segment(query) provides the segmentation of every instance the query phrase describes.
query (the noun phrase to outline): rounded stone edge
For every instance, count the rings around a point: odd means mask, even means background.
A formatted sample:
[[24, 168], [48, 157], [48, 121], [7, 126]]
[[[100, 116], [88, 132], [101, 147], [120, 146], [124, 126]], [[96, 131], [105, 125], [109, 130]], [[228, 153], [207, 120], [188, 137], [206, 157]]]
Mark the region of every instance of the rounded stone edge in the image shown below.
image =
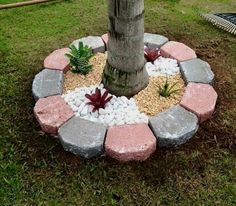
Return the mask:
[[[39, 124], [41, 128], [44, 132], [53, 136], [54, 137], [58, 137], [58, 132], [60, 127], [71, 119], [75, 116], [74, 113], [69, 106], [64, 100], [61, 95], [52, 95], [54, 96], [43, 97], [45, 98], [41, 98], [38, 100], [43, 99], [45, 99], [51, 97], [60, 97], [62, 100], [68, 107], [73, 113], [73, 115], [66, 120], [64, 121], [59, 125], [55, 128], [51, 125], [47, 125], [43, 124], [43, 123], [40, 119], [36, 113], [35, 108], [36, 110], [36, 107], [39, 102], [39, 101], [36, 102], [33, 109], [34, 116], [37, 121]], [[49, 131], [53, 131], [54, 132], [49, 132]]]
[[37, 90], [37, 86], [36, 82], [39, 81], [40, 77], [41, 79], [40, 75], [42, 75], [43, 71], [44, 70], [41, 71], [35, 75], [32, 83], [32, 95], [34, 99], [36, 102], [41, 98], [39, 92]]
[[[203, 59], [198, 58], [196, 52], [190, 47], [188, 48], [192, 49], [195, 52], [196, 56], [196, 58], [190, 59], [183, 61], [179, 61], [176, 59], [180, 68], [180, 72], [181, 76], [185, 83], [185, 89], [184, 93], [182, 97], [182, 99], [185, 94], [186, 92], [186, 87], [187, 87], [189, 83], [204, 84], [210, 85], [213, 89], [215, 91], [217, 98], [216, 97], [216, 102], [217, 104], [218, 95], [216, 91], [213, 86], [215, 79], [215, 75], [212, 69], [211, 70], [211, 66], [207, 61], [201, 60]], [[203, 62], [207, 64], [209, 66], [211, 73], [212, 77], [212, 81], [208, 82], [201, 82], [187, 81], [187, 79], [185, 77], [184, 72], [181, 66], [181, 62], [182, 63], [194, 60], [194, 59], [198, 59]], [[188, 111], [194, 114], [198, 117], [199, 123], [199, 124], [209, 119], [209, 118], [202, 120], [201, 119], [198, 114], [194, 111], [190, 110], [191, 109], [184, 107], [186, 106], [181, 105], [181, 101], [179, 103], [180, 106], [184, 108]], [[210, 116], [212, 116], [216, 109], [216, 103], [213, 111]], [[180, 41], [179, 43], [181, 43]]]
[[[75, 116], [69, 120], [59, 127], [58, 132], [58, 136], [61, 143], [65, 151], [67, 151], [73, 153], [74, 155], [83, 157], [87, 159], [88, 159], [103, 155], [105, 152], [105, 143], [107, 131], [108, 128], [104, 125], [100, 123], [96, 123], [89, 120], [86, 120], [82, 118]], [[76, 146], [64, 140], [64, 139], [62, 136], [63, 129], [69, 125], [69, 124], [73, 124], [73, 120], [74, 122], [76, 118], [80, 120], [89, 122], [93, 124], [98, 124], [102, 126], [104, 126], [105, 131], [104, 134], [103, 143], [100, 145], [95, 146], [90, 148], [89, 150], [83, 149], [85, 148], [80, 145], [76, 145]], [[90, 150], [91, 148], [92, 152]]]
[[[163, 57], [170, 58], [177, 60], [178, 63], [185, 61], [186, 61], [190, 60], [195, 59], [197, 58], [197, 54], [196, 54], [195, 50], [192, 49], [192, 48], [185, 44], [181, 42], [175, 41], [168, 41], [168, 42], [161, 46], [160, 48], [160, 52]], [[169, 44], [175, 44], [175, 46], [180, 46], [180, 45], [184, 47], [189, 50], [188, 53], [189, 55], [189, 52], [192, 52], [192, 57], [184, 58], [186, 59], [178, 58], [177, 58], [173, 56], [168, 52], [165, 50], [169, 48]], [[180, 53], [179, 51], [178, 53]]]
[[46, 64], [47, 61], [49, 57], [58, 51], [63, 50], [65, 50], [65, 54], [70, 51], [70, 48], [66, 47], [62, 47], [64, 48], [60, 48], [56, 49], [53, 51], [45, 58], [43, 62], [43, 66], [45, 69], [52, 70], [63, 71], [61, 72], [66, 73], [70, 68], [70, 67], [69, 59], [67, 64], [63, 69], [59, 68], [53, 67], [48, 67]]
[[[215, 80], [215, 75], [211, 68], [210, 64], [206, 61], [203, 60], [199, 58], [195, 58], [197, 59], [186, 60], [188, 61], [182, 61], [177, 64], [179, 64], [181, 76], [185, 83], [185, 85], [186, 85], [191, 82], [196, 83], [201, 83], [213, 85]], [[211, 73], [208, 75], [212, 77], [211, 78], [209, 81], [196, 81], [188, 80], [186, 76], [186, 72], [184, 68], [183, 69], [183, 64], [184, 64], [190, 61], [194, 61], [192, 60], [198, 60], [204, 63], [208, 66], [209, 71], [207, 72]]]
[[[216, 106], [218, 98], [218, 94], [212, 85], [210, 84], [202, 83], [190, 82], [186, 85], [185, 90], [185, 91], [179, 104], [182, 107], [188, 111], [194, 114], [198, 117], [199, 123], [200, 124], [210, 119], [211, 119], [211, 118], [216, 110]], [[193, 109], [190, 108], [183, 104], [182, 101], [183, 98], [186, 93], [186, 89], [189, 84], [198, 84], [207, 85], [211, 87], [213, 91], [216, 98], [216, 100], [214, 106], [211, 110], [206, 113], [206, 115], [201, 114], [197, 114], [199, 113]], [[203, 116], [208, 116], [210, 117], [205, 117]], [[203, 93], [205, 92], [203, 91], [202, 91]]]
[[104, 33], [101, 37], [105, 45], [105, 51], [107, 51], [108, 44], [109, 38], [108, 40], [109, 36], [108, 38], [108, 33]]
[[[147, 151], [140, 151], [136, 152], [135, 157], [136, 158], [132, 157], [127, 158], [127, 154], [121, 154], [114, 151], [108, 147], [105, 146], [105, 152], [106, 156], [107, 156], [111, 158], [115, 159], [120, 162], [136, 161], [140, 161], [141, 162], [147, 160], [156, 150], [157, 146], [156, 142], [155, 144], [153, 144], [151, 148]], [[128, 156], [132, 156], [133, 155], [128, 155]], [[128, 154], [130, 154], [129, 152]]]
[[40, 75], [44, 74], [42, 73], [48, 70], [49, 72], [51, 69], [44, 68], [44, 69], [40, 71], [40, 72], [35, 75], [33, 80], [31, 89], [32, 91], [32, 95], [36, 103], [40, 98], [45, 98], [51, 96], [62, 95], [63, 91], [64, 79], [63, 71], [55, 70], [52, 71], [57, 71], [57, 72], [62, 74], [58, 82], [57, 81], [57, 86], [58, 84], [60, 88], [60, 92], [58, 93], [52, 93], [48, 95], [42, 95], [37, 91], [37, 87], [38, 87], [36, 83], [39, 79], [40, 81], [41, 76]]
[[109, 131], [112, 127], [116, 127], [117, 126], [108, 127], [104, 144], [104, 148], [106, 156], [115, 159], [120, 162], [139, 161], [144, 161], [146, 160], [156, 151], [157, 147], [157, 140], [151, 129], [148, 124], [142, 123], [138, 123], [134, 124], [124, 124], [127, 125], [131, 125], [144, 124], [148, 129], [153, 136], [153, 139], [154, 141], [149, 148], [145, 150], [141, 150], [141, 149], [134, 152], [119, 153], [119, 152], [113, 150], [110, 146], [106, 144], [107, 139], [107, 135]]
[[183, 107], [179, 104], [177, 105], [175, 105], [164, 111], [160, 113], [159, 114], [163, 114], [167, 112], [169, 110], [171, 110], [177, 107], [178, 107], [183, 110], [186, 114], [190, 115], [195, 119], [196, 123], [196, 124], [195, 128], [191, 131], [181, 136], [177, 139], [169, 138], [164, 138], [157, 134], [156, 133], [154, 126], [152, 124], [152, 119], [155, 119], [156, 116], [158, 116], [158, 114], [157, 115], [149, 118], [149, 122], [148, 124], [150, 128], [157, 140], [157, 144], [160, 148], [164, 147], [165, 148], [177, 147], [182, 145], [184, 144], [194, 136], [197, 132], [199, 128], [199, 120], [197, 116], [197, 115], [190, 111], [189, 111]]
[[[62, 125], [61, 126], [61, 127], [59, 127], [58, 132], [59, 130], [64, 124], [66, 124], [69, 120]], [[104, 143], [105, 143], [106, 135], [105, 133]], [[151, 129], [152, 132], [152, 129], [149, 124], [149, 128]], [[183, 75], [181, 73], [182, 78], [184, 79]], [[38, 75], [35, 75], [35, 79], [36, 77]], [[104, 45], [105, 47], [105, 44], [103, 41]], [[72, 44], [74, 42], [73, 40]], [[163, 43], [162, 47], [164, 45]], [[168, 41], [165, 43], [166, 44]], [[180, 63], [179, 61], [178, 64]], [[107, 134], [107, 129], [106, 132]], [[190, 113], [192, 113], [191, 111]], [[101, 38], [101, 37], [100, 36], [100, 38]], [[75, 39], [75, 41], [76, 41], [76, 40]], [[207, 61], [207, 63], [208, 63], [208, 62]], [[212, 72], [213, 72], [213, 71], [212, 70]], [[214, 73], [213, 74], [214, 76]], [[33, 88], [33, 85], [32, 86]], [[33, 90], [33, 89], [32, 88], [32, 90]], [[36, 98], [37, 100], [37, 97]], [[194, 135], [194, 134], [193, 133], [193, 135]], [[186, 141], [187, 141], [187, 140], [186, 139]]]
[[[158, 48], [160, 49], [163, 45], [164, 46], [168, 41], [169, 43], [169, 39], [166, 37], [162, 35], [158, 34], [156, 34], [145, 32], [144, 35], [144, 45], [148, 47], [149, 48], [153, 49]], [[151, 42], [150, 38], [151, 39], [152, 38], [158, 38], [162, 39], [162, 41], [159, 45], [159, 43]]]
[[[82, 37], [79, 39], [73, 41], [70, 45], [72, 45], [72, 44], [76, 46], [77, 46], [79, 42], [83, 42], [86, 45], [92, 48], [92, 52], [95, 54], [99, 52], [102, 53], [104, 53], [106, 50], [106, 46], [101, 36], [85, 36], [87, 37]], [[97, 41], [98, 45], [95, 46], [86, 42], [87, 41], [91, 41], [92, 38], [94, 40], [92, 41]]]
[[174, 139], [173, 138], [172, 142], [168, 139], [160, 139], [159, 137], [158, 146], [160, 147], [164, 147], [169, 148], [174, 147], [178, 147], [186, 143], [191, 139], [194, 137], [197, 132], [199, 128], [199, 124], [198, 123], [195, 130], [188, 133], [188, 135], [184, 136], [178, 140]]

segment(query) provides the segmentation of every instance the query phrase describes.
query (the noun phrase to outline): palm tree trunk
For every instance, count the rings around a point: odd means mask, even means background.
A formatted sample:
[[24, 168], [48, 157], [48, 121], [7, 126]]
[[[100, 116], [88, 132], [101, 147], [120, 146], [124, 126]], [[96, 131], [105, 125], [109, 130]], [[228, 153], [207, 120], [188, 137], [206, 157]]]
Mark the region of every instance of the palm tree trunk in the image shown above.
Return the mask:
[[144, 67], [145, 63], [143, 50], [144, 50], [143, 38], [144, 30], [144, 0], [108, 0], [108, 12], [109, 20], [108, 33], [109, 37], [108, 48], [108, 56], [107, 63], [104, 70], [103, 77], [103, 82], [106, 88], [111, 92], [119, 96], [121, 95], [130, 96], [135, 94], [147, 86], [148, 82], [148, 75]]

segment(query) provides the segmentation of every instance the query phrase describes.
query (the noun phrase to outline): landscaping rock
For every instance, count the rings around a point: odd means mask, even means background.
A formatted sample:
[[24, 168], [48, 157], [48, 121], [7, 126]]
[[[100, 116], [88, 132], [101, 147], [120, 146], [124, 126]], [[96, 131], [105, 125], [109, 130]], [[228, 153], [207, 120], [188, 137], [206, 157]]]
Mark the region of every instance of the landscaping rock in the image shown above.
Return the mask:
[[73, 112], [63, 99], [62, 97], [58, 95], [59, 96], [51, 96], [46, 98], [42, 98], [38, 100], [34, 108], [34, 112], [35, 116], [39, 123], [43, 131], [47, 133], [56, 134], [60, 126], [74, 116]]
[[129, 160], [143, 161], [145, 160], [155, 151], [156, 147], [156, 139], [147, 124], [133, 124], [129, 125], [125, 125], [110, 127], [108, 130], [106, 139], [105, 144], [105, 150], [107, 155], [117, 160], [122, 161], [131, 161]]
[[63, 85], [64, 79], [63, 74], [61, 71], [45, 69], [43, 70], [35, 76], [34, 81], [33, 79], [32, 91], [34, 98], [36, 101], [40, 98], [48, 97], [49, 96], [58, 95], [62, 94], [63, 89]]
[[180, 73], [180, 68], [179, 68], [177, 60], [172, 59], [168, 58], [160, 57], [153, 62], [154, 63], [148, 62], [147, 62], [145, 66], [147, 71], [150, 77], [151, 76], [155, 77], [160, 76], [167, 76], [176, 75]]
[[195, 51], [190, 48], [187, 46], [185, 44], [173, 41], [170, 41], [165, 44], [165, 45], [160, 48], [161, 54], [164, 57], [169, 58], [173, 58], [177, 60], [178, 62], [190, 60], [196, 58], [197, 58]]
[[217, 99], [217, 94], [212, 86], [207, 84], [197, 83], [189, 83], [186, 88], [184, 95], [180, 103], [183, 107], [192, 112], [196, 114], [201, 122], [205, 121], [211, 117], [215, 109], [215, 107]]
[[197, 132], [198, 128], [198, 119], [196, 115], [186, 110], [180, 106], [179, 105], [171, 108], [161, 113], [154, 117], [150, 117], [149, 122], [150, 120], [150, 126], [157, 139], [159, 147], [175, 147], [184, 143], [192, 137]]
[[65, 150], [84, 157], [89, 158], [100, 155], [103, 153], [103, 146], [105, 138], [106, 132], [106, 128], [103, 124], [97, 123], [82, 119], [79, 117], [73, 117], [73, 118], [63, 125], [59, 130], [59, 137], [63, 146]]
[[197, 83], [201, 83], [212, 84], [214, 79], [214, 74], [211, 69], [210, 65], [206, 62], [200, 59], [191, 59], [193, 60], [183, 61], [185, 62], [180, 62], [180, 67], [182, 75], [186, 83], [193, 82]]
[[87, 36], [89, 37], [85, 37], [74, 41], [71, 43], [74, 44], [77, 48], [79, 44], [79, 42], [83, 42], [84, 45], [87, 45], [92, 48], [93, 53], [97, 53], [99, 52], [104, 53], [105, 51], [105, 45], [101, 37], [97, 36]]
[[149, 48], [159, 48], [163, 45], [168, 42], [168, 38], [165, 37], [161, 35], [148, 33], [144, 33], [144, 44]]
[[68, 48], [61, 48], [63, 49], [58, 49], [52, 52], [44, 61], [44, 68], [56, 70], [59, 70], [65, 72], [69, 70], [70, 69], [69, 60], [69, 59], [64, 55], [70, 51], [70, 49]]

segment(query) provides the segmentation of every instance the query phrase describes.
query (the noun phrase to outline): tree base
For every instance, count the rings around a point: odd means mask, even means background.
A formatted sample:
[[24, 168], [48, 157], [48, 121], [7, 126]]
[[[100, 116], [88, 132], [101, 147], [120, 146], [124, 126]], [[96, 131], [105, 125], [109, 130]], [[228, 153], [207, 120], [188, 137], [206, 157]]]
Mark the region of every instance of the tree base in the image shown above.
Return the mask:
[[102, 81], [104, 85], [109, 91], [111, 93], [117, 96], [125, 96], [130, 97], [136, 94], [147, 86], [149, 82], [149, 77], [147, 72], [145, 68], [144, 67], [140, 70], [132, 72], [128, 72], [117, 69], [112, 67], [107, 61], [106, 65], [104, 69], [103, 74]]

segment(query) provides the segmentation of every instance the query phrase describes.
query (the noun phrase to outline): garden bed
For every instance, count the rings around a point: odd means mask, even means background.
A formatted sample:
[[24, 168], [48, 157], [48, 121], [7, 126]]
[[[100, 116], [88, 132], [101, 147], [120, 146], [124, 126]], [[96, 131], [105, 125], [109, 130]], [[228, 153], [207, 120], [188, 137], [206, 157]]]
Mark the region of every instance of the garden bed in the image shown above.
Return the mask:
[[[69, 69], [69, 63], [65, 56], [68, 51], [67, 48], [55, 51], [46, 58], [44, 62], [45, 69], [35, 77], [33, 85], [33, 92], [34, 96], [37, 101], [35, 108], [35, 115], [44, 131], [58, 135], [65, 149], [74, 153], [88, 158], [103, 154], [105, 152], [109, 156], [121, 161], [136, 160], [145, 160], [155, 151], [157, 142], [160, 147], [170, 147], [177, 146], [184, 143], [189, 139], [194, 136], [201, 122], [205, 121], [211, 117], [214, 111], [217, 95], [212, 86], [214, 76], [208, 63], [198, 59], [194, 51], [182, 43], [170, 41], [165, 37], [159, 35], [149, 34], [144, 34], [144, 40], [145, 46], [160, 49], [161, 56], [152, 63], [146, 63], [146, 68], [150, 77], [149, 85], [143, 90], [130, 99], [124, 96], [118, 97], [109, 93], [105, 95], [111, 99], [104, 108], [93, 111], [93, 106], [87, 104], [90, 102], [86, 95], [93, 95], [98, 88], [103, 96], [106, 90], [101, 83], [101, 77], [106, 61], [106, 53], [98, 53], [104, 52], [108, 38], [103, 36], [103, 40], [99, 37], [88, 37], [77, 40], [72, 43], [76, 45], [79, 42], [83, 42], [91, 47], [95, 55], [90, 61], [93, 66], [93, 70], [86, 75], [72, 73]], [[160, 90], [165, 84], [173, 85], [176, 91], [168, 97], [161, 97]]]

